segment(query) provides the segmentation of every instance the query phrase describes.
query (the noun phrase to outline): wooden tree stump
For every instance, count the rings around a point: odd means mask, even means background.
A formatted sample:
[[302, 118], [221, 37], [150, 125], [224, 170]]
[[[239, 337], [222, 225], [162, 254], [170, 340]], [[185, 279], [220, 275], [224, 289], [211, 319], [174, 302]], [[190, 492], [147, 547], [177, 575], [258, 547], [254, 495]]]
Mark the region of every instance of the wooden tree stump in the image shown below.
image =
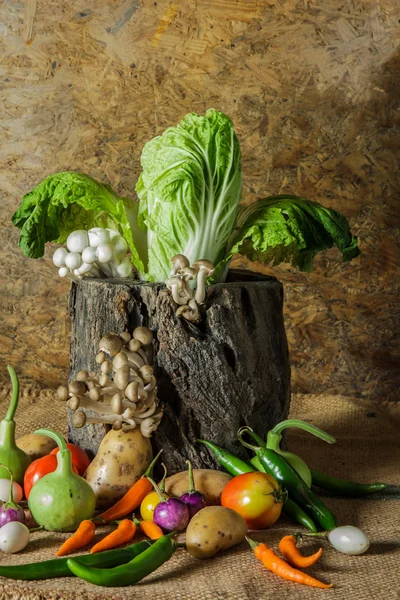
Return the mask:
[[[209, 451], [195, 440], [199, 438], [207, 439], [243, 457], [247, 455], [236, 439], [236, 432], [241, 425], [248, 424], [263, 436], [274, 424], [288, 416], [290, 397], [290, 369], [282, 309], [283, 301], [283, 287], [275, 278], [258, 275], [243, 271], [230, 271], [227, 283], [211, 286], [208, 290], [205, 307], [200, 324], [196, 325], [175, 316], [176, 307], [168, 291], [163, 284], [149, 284], [128, 280], [112, 280], [84, 279], [78, 283], [73, 283], [70, 296], [70, 313], [72, 321], [72, 332], [70, 362], [70, 379], [80, 370], [98, 371], [95, 359], [99, 341], [106, 332], [130, 331], [142, 324], [154, 331], [155, 374], [158, 380], [158, 395], [165, 408], [161, 424], [152, 437], [155, 449], [164, 448], [163, 459], [170, 473], [187, 468], [184, 461], [189, 458], [195, 468], [218, 468], [217, 464]], [[103, 425], [89, 425], [79, 430], [73, 427], [69, 410], [69, 439], [94, 455], [106, 431]]]

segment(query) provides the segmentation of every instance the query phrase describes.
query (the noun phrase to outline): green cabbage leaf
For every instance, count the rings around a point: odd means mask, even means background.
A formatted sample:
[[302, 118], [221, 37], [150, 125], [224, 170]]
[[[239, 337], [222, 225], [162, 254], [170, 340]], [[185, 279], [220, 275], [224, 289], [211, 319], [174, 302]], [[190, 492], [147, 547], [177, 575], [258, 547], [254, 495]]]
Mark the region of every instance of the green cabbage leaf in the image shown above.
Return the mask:
[[236, 228], [231, 237], [231, 246], [225, 261], [229, 260], [236, 253], [246, 255], [250, 260], [277, 265], [282, 262], [289, 263], [303, 271], [311, 271], [315, 254], [336, 245], [342, 254], [344, 262], [351, 260], [360, 254], [356, 237], [352, 235], [347, 219], [340, 213], [316, 202], [289, 195], [280, 195], [259, 200], [243, 209], [238, 217]]
[[108, 227], [119, 231], [126, 240], [132, 253], [132, 263], [142, 272], [146, 258], [145, 236], [137, 227], [138, 204], [129, 199], [118, 196], [108, 184], [103, 184], [84, 174], [73, 172], [63, 172], [49, 176], [22, 198], [21, 205], [12, 217], [13, 224], [20, 229], [19, 245], [25, 256], [35, 258], [43, 257], [46, 242], [64, 243], [71, 232], [78, 229], [88, 230], [93, 227]]

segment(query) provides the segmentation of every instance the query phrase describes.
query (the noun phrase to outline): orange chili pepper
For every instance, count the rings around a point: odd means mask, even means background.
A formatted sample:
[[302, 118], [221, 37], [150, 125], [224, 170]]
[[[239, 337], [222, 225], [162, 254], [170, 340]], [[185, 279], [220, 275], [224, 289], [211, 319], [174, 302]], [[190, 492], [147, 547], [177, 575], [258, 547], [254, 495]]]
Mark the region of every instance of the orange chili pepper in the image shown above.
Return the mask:
[[89, 544], [93, 539], [95, 532], [95, 524], [90, 520], [83, 520], [80, 524], [78, 528], [72, 536], [66, 540], [56, 553], [56, 556], [64, 556], [82, 548]]
[[116, 547], [124, 544], [132, 540], [137, 530], [136, 524], [130, 519], [125, 519], [120, 522], [116, 530], [111, 533], [105, 537], [92, 547], [90, 554], [112, 549]]
[[259, 544], [246, 537], [246, 539], [253, 550], [255, 555], [262, 563], [266, 568], [280, 577], [286, 580], [305, 585], [322, 589], [328, 589], [333, 587], [333, 584], [326, 584], [292, 567], [287, 563], [276, 555], [272, 550], [262, 543]]
[[154, 540], [161, 538], [164, 534], [163, 530], [153, 521], [147, 520], [138, 521], [137, 519], [134, 519], [135, 524], [138, 526], [140, 531], [145, 535], [151, 539]]
[[321, 548], [315, 553], [309, 556], [303, 556], [297, 547], [296, 543], [296, 539], [294, 535], [289, 535], [282, 538], [279, 544], [279, 550], [284, 557], [292, 566], [300, 568], [304, 568], [308, 567], [312, 565], [321, 557], [323, 549]]
[[162, 451], [161, 449], [160, 451], [153, 460], [144, 474], [128, 491], [117, 503], [101, 514], [97, 518], [107, 523], [125, 516], [137, 508], [148, 494], [153, 490], [153, 486], [147, 478], [147, 476], [152, 477], [153, 468]]

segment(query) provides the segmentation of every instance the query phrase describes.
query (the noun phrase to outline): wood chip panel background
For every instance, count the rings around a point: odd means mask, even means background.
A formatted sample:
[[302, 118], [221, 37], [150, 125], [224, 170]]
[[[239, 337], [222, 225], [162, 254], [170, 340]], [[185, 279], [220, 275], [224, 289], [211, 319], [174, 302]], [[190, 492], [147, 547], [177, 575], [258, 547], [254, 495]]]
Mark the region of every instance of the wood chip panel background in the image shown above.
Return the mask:
[[293, 390], [302, 393], [337, 393], [369, 398], [382, 402], [396, 402], [400, 385], [399, 352], [399, 287], [400, 26], [398, 0], [181, 0], [177, 1], [117, 0], [3, 0], [0, 4], [0, 242], [0, 362], [3, 395], [9, 390], [6, 364], [13, 364], [32, 389], [55, 389], [67, 376], [70, 328], [67, 310], [68, 283], [58, 278], [48, 250], [44, 260], [25, 259], [17, 247], [18, 233], [9, 220], [24, 194], [52, 172], [76, 169], [111, 184], [120, 194], [133, 196], [139, 169], [140, 152], [145, 142], [182, 118], [189, 111], [202, 113], [211, 106], [228, 113], [234, 121], [243, 151], [244, 204], [273, 193], [295, 193], [343, 211], [359, 239], [362, 255], [350, 264], [342, 264], [335, 249], [318, 258], [313, 274], [301, 274], [288, 267], [265, 268], [236, 259], [234, 265], [274, 274], [284, 283], [286, 328], [291, 350]]

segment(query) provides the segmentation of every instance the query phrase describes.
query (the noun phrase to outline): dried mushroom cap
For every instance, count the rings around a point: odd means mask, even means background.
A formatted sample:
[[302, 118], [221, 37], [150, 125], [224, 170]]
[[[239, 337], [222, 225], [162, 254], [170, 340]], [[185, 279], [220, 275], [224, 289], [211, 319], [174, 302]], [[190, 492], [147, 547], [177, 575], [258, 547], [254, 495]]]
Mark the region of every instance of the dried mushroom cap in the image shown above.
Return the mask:
[[100, 401], [101, 395], [99, 388], [95, 387], [93, 387], [93, 388], [89, 390], [89, 395], [90, 399], [96, 402]]
[[80, 398], [77, 396], [74, 395], [68, 400], [67, 404], [70, 409], [71, 407], [71, 410], [76, 411], [80, 406]]
[[121, 350], [123, 346], [122, 341], [118, 335], [111, 333], [109, 333], [102, 337], [99, 343], [99, 350], [104, 352], [108, 354], [112, 357], [116, 356]]
[[154, 373], [154, 369], [151, 365], [145, 364], [139, 370], [140, 376], [144, 379], [142, 380], [146, 383], [152, 378]]
[[101, 364], [100, 371], [103, 373], [107, 374], [111, 372], [112, 370], [112, 366], [110, 362], [111, 361], [106, 360]]
[[126, 352], [123, 350], [117, 354], [114, 358], [112, 364], [114, 369], [116, 370], [123, 366], [127, 366], [128, 364], [128, 358]]
[[133, 338], [137, 340], [142, 344], [146, 346], [147, 345], [151, 344], [153, 340], [153, 335], [150, 329], [144, 326], [138, 326], [133, 332]]
[[76, 412], [75, 412], [72, 417], [72, 421], [73, 425], [77, 428], [80, 428], [84, 426], [86, 422], [86, 416], [84, 412], [80, 410]]
[[86, 387], [84, 382], [76, 380], [74, 380], [69, 384], [68, 388], [70, 393], [73, 394], [85, 394], [86, 391]]
[[105, 352], [102, 351], [98, 353], [95, 358], [97, 364], [101, 364], [106, 360], [106, 356]]
[[128, 345], [129, 350], [133, 352], [137, 352], [141, 347], [142, 346], [141, 342], [137, 339], [131, 339], [131, 340]]
[[114, 375], [114, 383], [118, 389], [123, 390], [126, 388], [129, 382], [129, 375], [130, 375], [128, 366], [123, 366], [118, 369], [117, 370]]
[[69, 394], [69, 390], [67, 386], [66, 385], [62, 385], [61, 387], [60, 385], [56, 392], [57, 399], [61, 401], [65, 401], [68, 400]]
[[76, 376], [76, 380], [79, 381], [86, 382], [89, 378], [89, 374], [87, 370], [82, 370], [78, 372]]
[[197, 269], [199, 271], [203, 270], [208, 272], [208, 274], [212, 274], [214, 271], [214, 264], [210, 261], [206, 259], [201, 259], [193, 263], [192, 267]]
[[173, 267], [171, 273], [173, 275], [175, 275], [178, 270], [185, 268], [190, 267], [190, 264], [188, 258], [182, 254], [177, 254], [171, 258], [171, 263], [172, 261]]
[[131, 336], [129, 332], [124, 332], [120, 334], [119, 335], [124, 344], [128, 344], [131, 339]]

